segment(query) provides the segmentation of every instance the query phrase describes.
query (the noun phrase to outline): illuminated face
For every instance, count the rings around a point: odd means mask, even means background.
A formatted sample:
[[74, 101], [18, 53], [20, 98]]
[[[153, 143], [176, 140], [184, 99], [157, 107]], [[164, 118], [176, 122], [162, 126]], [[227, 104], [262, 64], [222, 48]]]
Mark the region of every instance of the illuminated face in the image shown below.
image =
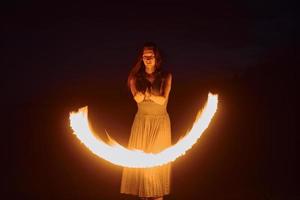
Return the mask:
[[146, 71], [151, 72], [155, 71], [155, 65], [156, 61], [154, 51], [151, 49], [144, 49], [143, 54], [143, 61], [146, 68]]

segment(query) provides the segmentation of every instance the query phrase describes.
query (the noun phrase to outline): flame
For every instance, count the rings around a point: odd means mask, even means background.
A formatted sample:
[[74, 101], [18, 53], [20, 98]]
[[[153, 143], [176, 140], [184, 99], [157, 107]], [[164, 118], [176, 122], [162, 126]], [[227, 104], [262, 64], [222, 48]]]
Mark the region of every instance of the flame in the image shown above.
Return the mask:
[[165, 149], [158, 153], [146, 153], [141, 150], [130, 150], [119, 144], [108, 135], [109, 141], [109, 145], [99, 138], [98, 138], [89, 125], [88, 116], [87, 118], [88, 110], [87, 106], [80, 108], [78, 112], [70, 112], [70, 124], [74, 132], [73, 132], [83, 144], [95, 154], [100, 157], [114, 164], [125, 167], [136, 168], [148, 168], [163, 165], [176, 160], [179, 157], [185, 154], [197, 141], [208, 126], [217, 109], [218, 99], [218, 95], [209, 93], [207, 102], [202, 111], [199, 110], [192, 128], [186, 135], [175, 144]]

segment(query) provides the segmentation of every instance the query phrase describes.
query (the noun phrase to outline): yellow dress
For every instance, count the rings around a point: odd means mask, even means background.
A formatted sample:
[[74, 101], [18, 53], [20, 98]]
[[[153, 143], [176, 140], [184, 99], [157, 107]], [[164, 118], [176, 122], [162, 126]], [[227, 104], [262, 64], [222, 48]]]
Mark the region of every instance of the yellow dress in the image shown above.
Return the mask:
[[[167, 109], [168, 98], [162, 106], [150, 100], [137, 103], [138, 109], [133, 122], [128, 147], [130, 149], [139, 149], [147, 152], [157, 153], [171, 145], [171, 132], [170, 119], [166, 107]], [[123, 170], [121, 184], [121, 193], [136, 195], [140, 197], [158, 197], [166, 195], [170, 193], [170, 182], [171, 164], [167, 164], [158, 167], [137, 169], [131, 168], [124, 168]]]

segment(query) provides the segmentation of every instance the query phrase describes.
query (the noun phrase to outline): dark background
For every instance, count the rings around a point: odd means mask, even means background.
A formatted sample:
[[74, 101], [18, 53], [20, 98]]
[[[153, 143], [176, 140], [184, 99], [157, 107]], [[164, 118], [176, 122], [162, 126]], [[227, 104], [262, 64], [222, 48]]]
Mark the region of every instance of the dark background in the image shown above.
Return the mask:
[[121, 144], [126, 146], [136, 106], [126, 86], [127, 75], [137, 55], [137, 51], [145, 41], [155, 41], [162, 51], [164, 58], [163, 67], [173, 73], [173, 81], [168, 108], [172, 125], [173, 144], [189, 129], [199, 108], [203, 106], [209, 91], [219, 94], [219, 108], [211, 124], [196, 145], [173, 164], [171, 194], [165, 199], [214, 199], [218, 200], [275, 199], [300, 199], [298, 153], [299, 129], [296, 125], [299, 104], [297, 83], [296, 40], [295, 5], [281, 1], [213, 2], [209, 1], [196, 4], [185, 1], [138, 1], [127, 3], [103, 3], [99, 2], [87, 4], [63, 3], [6, 3], [1, 6], [1, 58], [1, 91], [4, 113], [1, 118], [3, 125], [2, 139], [4, 175], [4, 199], [136, 199], [119, 193], [122, 168], [100, 159], [87, 150], [73, 134], [69, 126], [69, 113], [84, 105], [89, 105], [89, 119], [100, 137], [105, 138], [104, 129]]

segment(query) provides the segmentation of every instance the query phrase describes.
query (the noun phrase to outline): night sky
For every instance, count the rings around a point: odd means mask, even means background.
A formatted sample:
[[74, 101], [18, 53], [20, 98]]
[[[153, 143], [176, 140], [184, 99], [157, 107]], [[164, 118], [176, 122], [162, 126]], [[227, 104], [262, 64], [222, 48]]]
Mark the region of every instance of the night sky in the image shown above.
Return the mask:
[[199, 108], [203, 106], [209, 91], [219, 94], [220, 102], [218, 111], [211, 124], [195, 146], [173, 164], [171, 194], [165, 199], [214, 199], [218, 200], [277, 199], [300, 199], [298, 154], [299, 150], [299, 129], [296, 125], [298, 104], [296, 79], [298, 75], [295, 60], [296, 34], [295, 5], [278, 1], [220, 2], [203, 2], [193, 3], [166, 0], [168, 1], [133, 1], [129, 3], [105, 3], [98, 2], [89, 4], [63, 3], [5, 3], [1, 7], [1, 70], [2, 100], [5, 114], [1, 118], [4, 123], [2, 146], [7, 169], [4, 173], [5, 199], [136, 199], [119, 193], [122, 168], [111, 164], [93, 155], [75, 138], [69, 126], [69, 113], [85, 105], [89, 105], [89, 118], [95, 130], [105, 139], [104, 129], [120, 143], [126, 147], [136, 106], [126, 86], [127, 76], [136, 58], [138, 50], [146, 41], [154, 41], [163, 53], [163, 68], [173, 73], [173, 80], [168, 107], [172, 129], [173, 144], [190, 128]]

